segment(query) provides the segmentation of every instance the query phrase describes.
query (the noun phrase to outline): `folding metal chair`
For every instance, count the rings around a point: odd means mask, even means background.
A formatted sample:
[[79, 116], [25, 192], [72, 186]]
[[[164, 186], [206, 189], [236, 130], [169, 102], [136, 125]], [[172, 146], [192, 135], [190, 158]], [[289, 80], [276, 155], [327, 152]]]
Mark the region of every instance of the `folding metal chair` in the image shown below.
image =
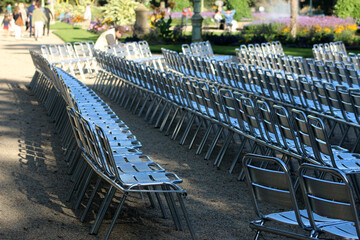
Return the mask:
[[[254, 239], [259, 239], [261, 232], [269, 232], [275, 234], [297, 239], [310, 239], [310, 234], [311, 228], [307, 216], [306, 210], [300, 210], [298, 204], [296, 197], [296, 193], [293, 182], [290, 176], [290, 173], [286, 165], [278, 158], [262, 156], [251, 154], [246, 154], [242, 160], [243, 169], [245, 170], [246, 181], [249, 188], [254, 209], [257, 216], [257, 220], [251, 221], [249, 226], [257, 231], [256, 232]], [[268, 212], [262, 203], [267, 203], [277, 208], [280, 212]], [[294, 232], [285, 228], [285, 226], [295, 226], [300, 229], [310, 231], [302, 233]], [[266, 224], [270, 222], [274, 224], [270, 226]]]
[[[303, 164], [299, 169], [298, 173], [301, 187], [305, 202], [305, 204], [309, 218], [309, 222], [314, 230], [310, 236], [314, 238], [320, 238], [322, 233], [330, 234], [336, 237], [336, 239], [359, 239], [360, 233], [358, 210], [354, 194], [354, 188], [343, 172], [337, 169], [322, 166], [306, 164]], [[318, 217], [322, 217], [325, 221], [323, 222], [318, 222], [314, 220]]]

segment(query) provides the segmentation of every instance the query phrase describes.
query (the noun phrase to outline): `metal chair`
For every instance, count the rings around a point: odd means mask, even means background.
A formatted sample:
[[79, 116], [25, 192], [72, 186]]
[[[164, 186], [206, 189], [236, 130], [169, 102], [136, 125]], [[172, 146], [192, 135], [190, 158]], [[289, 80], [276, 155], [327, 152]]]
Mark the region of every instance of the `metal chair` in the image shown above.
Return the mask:
[[[337, 169], [316, 165], [304, 164], [299, 168], [298, 173], [301, 187], [305, 202], [305, 204], [309, 218], [309, 222], [314, 230], [310, 236], [314, 238], [320, 238], [322, 233], [330, 234], [341, 239], [359, 239], [360, 235], [360, 231], [358, 211], [358, 207], [354, 198], [353, 187], [351, 183], [343, 172]], [[326, 221], [322, 222], [315, 221], [315, 218], [321, 216]]]
[[[297, 239], [310, 239], [309, 232], [302, 233], [302, 234], [288, 230], [280, 225], [296, 226], [303, 230], [312, 231], [307, 217], [306, 210], [300, 210], [298, 204], [296, 197], [296, 192], [287, 166], [278, 158], [262, 156], [251, 154], [246, 154], [242, 160], [243, 169], [244, 169], [246, 177], [246, 181], [249, 188], [254, 209], [257, 216], [256, 220], [250, 222], [250, 227], [256, 230], [256, 234], [254, 239], [258, 239], [261, 232], [269, 232], [275, 234]], [[261, 203], [268, 203], [275, 207], [282, 209], [281, 212], [267, 212]], [[276, 225], [274, 226], [267, 226], [268, 221]]]

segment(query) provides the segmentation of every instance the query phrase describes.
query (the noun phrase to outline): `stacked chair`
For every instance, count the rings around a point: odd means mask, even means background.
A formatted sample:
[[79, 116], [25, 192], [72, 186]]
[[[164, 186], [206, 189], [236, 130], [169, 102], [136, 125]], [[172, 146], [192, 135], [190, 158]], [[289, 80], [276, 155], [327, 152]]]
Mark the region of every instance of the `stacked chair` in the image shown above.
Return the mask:
[[[72, 175], [73, 184], [69, 190], [68, 200], [75, 199], [74, 209], [78, 209], [85, 197], [86, 191], [90, 191], [90, 195], [80, 220], [84, 221], [96, 194], [101, 188], [101, 184], [107, 188], [107, 192], [98, 210], [94, 223], [89, 233], [96, 234], [116, 192], [122, 193], [121, 198], [105, 238], [108, 239], [127, 198], [132, 194], [142, 194], [147, 195], [152, 206], [159, 206], [163, 218], [169, 217], [169, 211], [177, 230], [184, 230], [182, 215], [190, 231], [192, 239], [196, 238], [185, 207], [183, 199], [187, 192], [177, 185], [183, 181], [176, 174], [168, 172], [140, 151], [141, 144], [131, 132], [125, 123], [121, 121], [105, 102], [92, 90], [66, 71], [51, 64], [45, 57], [34, 51], [30, 51], [36, 70], [30, 86], [39, 101], [43, 103], [54, 120], [65, 150], [66, 159], [69, 164], [69, 171]], [[90, 184], [92, 179], [96, 179], [95, 185]]]

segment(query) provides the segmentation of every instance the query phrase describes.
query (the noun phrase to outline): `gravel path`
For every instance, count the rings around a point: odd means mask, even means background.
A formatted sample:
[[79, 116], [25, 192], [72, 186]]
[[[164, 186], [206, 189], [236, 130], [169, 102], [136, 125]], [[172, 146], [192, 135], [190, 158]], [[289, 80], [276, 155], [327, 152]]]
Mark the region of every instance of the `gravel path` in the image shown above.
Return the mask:
[[[40, 44], [57, 43], [62, 42], [52, 34], [40, 43], [28, 38], [18, 41], [2, 36], [0, 31], [0, 54], [1, 58], [0, 71], [0, 110], [0, 179], [0, 239], [102, 239], [111, 220], [111, 213], [109, 213], [97, 236], [88, 235], [88, 231], [93, 219], [93, 215], [83, 224], [78, 219], [80, 212], [73, 212], [71, 203], [65, 201], [67, 190], [71, 184], [58, 138], [53, 125], [46, 113], [44, 107], [40, 105], [27, 87], [34, 72], [34, 67], [28, 52], [28, 48], [38, 48]], [[195, 155], [195, 149], [188, 150], [187, 146], [180, 146], [178, 141], [173, 141], [140, 118], [117, 106], [110, 103], [115, 111], [128, 125], [143, 144], [143, 152], [168, 170], [176, 173], [185, 181], [181, 186], [189, 192], [185, 203], [199, 239], [252, 239], [253, 233], [248, 226], [249, 220], [255, 218], [245, 183], [236, 180], [236, 174], [231, 175], [227, 171], [227, 166], [233, 158], [225, 158], [223, 168], [217, 169], [212, 166], [213, 158], [205, 162], [204, 155]], [[151, 209], [142, 202], [137, 195], [128, 201], [123, 214], [123, 218], [118, 220], [110, 239], [191, 239], [188, 230], [175, 232], [171, 219], [161, 219], [158, 209]]]

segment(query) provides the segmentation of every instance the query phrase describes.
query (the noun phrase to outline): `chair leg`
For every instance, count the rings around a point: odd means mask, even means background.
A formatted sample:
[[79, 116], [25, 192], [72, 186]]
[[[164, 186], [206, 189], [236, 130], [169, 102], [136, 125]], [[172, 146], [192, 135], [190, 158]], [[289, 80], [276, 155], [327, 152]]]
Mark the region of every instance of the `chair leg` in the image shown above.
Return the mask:
[[129, 193], [125, 193], [122, 198], [117, 208], [114, 216], [108, 230], [104, 239], [105, 240], [107, 240], [110, 236], [112, 230], [120, 214], [120, 213], [125, 201], [128, 194]]
[[178, 194], [178, 198], [180, 205], [181, 208], [186, 222], [190, 232], [192, 239], [195, 240], [197, 239], [196, 236], [195, 232], [192, 226], [188, 213], [184, 203], [182, 195], [179, 192]]
[[94, 198], [96, 194], [98, 189], [99, 189], [102, 179], [99, 175], [98, 178], [94, 188], [89, 199], [85, 209], [81, 217], [80, 221], [83, 222], [84, 222], [86, 216], [88, 211], [89, 211], [90, 208]]
[[100, 205], [99, 211], [93, 224], [90, 230], [90, 234], [97, 234], [97, 233], [99, 229], [106, 212], [116, 191], [116, 189], [112, 186], [111, 186], [102, 202], [101, 207]]

